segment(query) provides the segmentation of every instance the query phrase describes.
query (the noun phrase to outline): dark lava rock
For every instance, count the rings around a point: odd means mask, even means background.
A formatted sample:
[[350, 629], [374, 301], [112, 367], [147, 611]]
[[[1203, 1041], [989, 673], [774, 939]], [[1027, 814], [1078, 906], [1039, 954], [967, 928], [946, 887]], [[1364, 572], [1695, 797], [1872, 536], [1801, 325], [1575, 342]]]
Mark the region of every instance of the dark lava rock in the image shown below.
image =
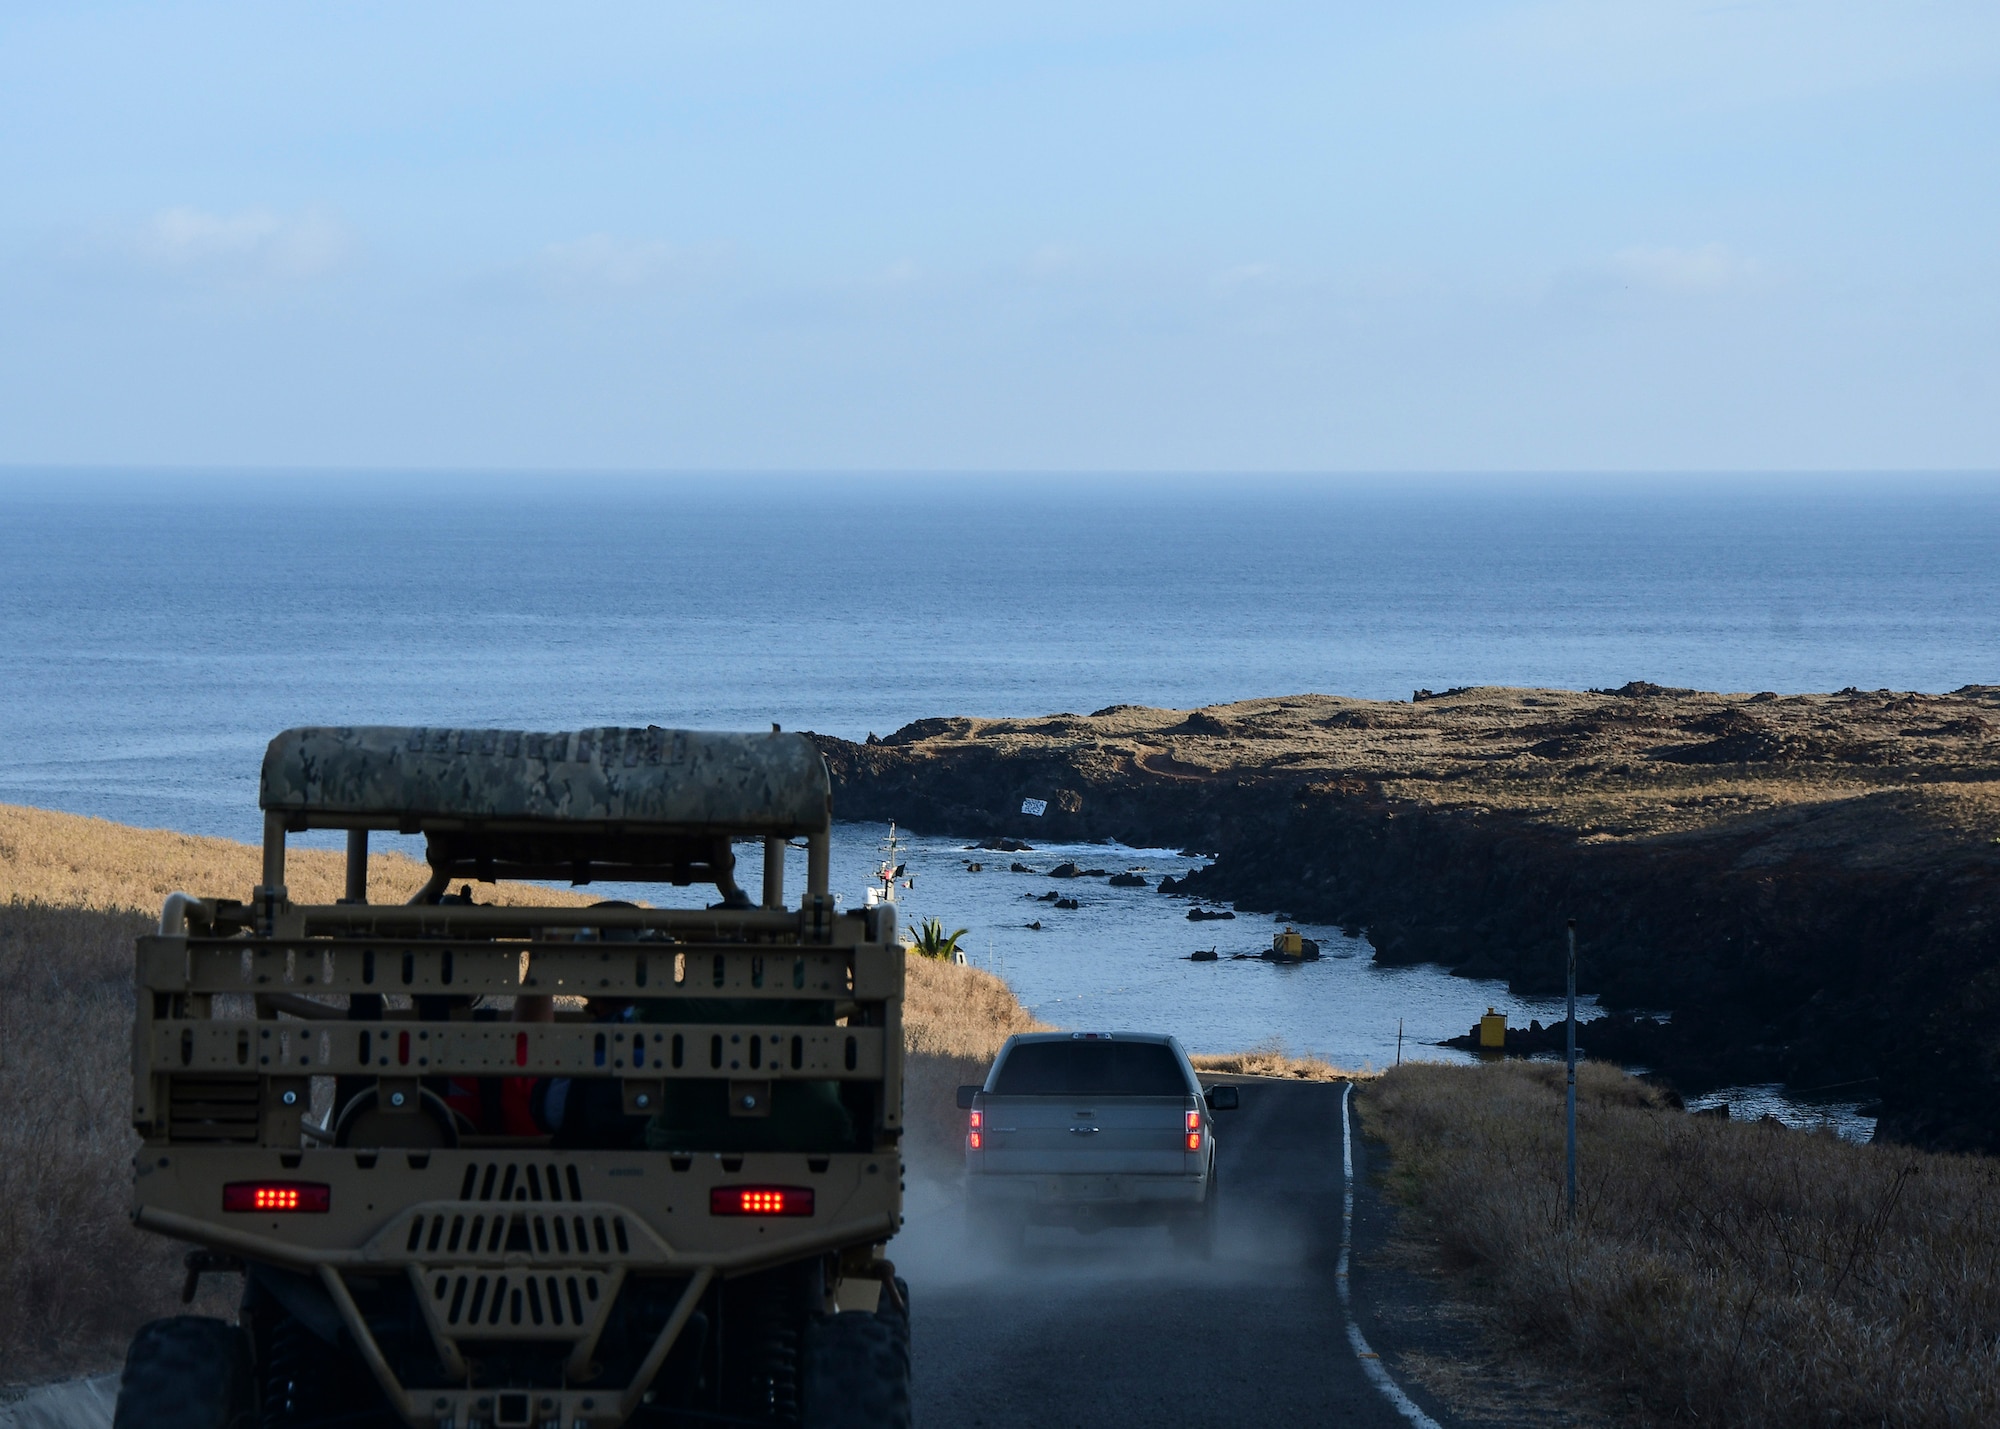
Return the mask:
[[1197, 962], [1213, 962], [1218, 960], [1218, 953], [1215, 948], [1204, 950], [1197, 950], [1189, 955], [1189, 960]]
[[970, 733], [974, 721], [963, 716], [920, 719], [904, 726], [879, 741], [880, 745], [895, 746], [915, 743], [939, 735], [964, 735]]
[[1282, 954], [1273, 949], [1267, 950], [1260, 955], [1264, 960], [1282, 963], [1290, 963], [1319, 960], [1322, 956], [1319, 942], [1309, 938], [1301, 938], [1301, 952], [1296, 956]]
[[1232, 733], [1235, 727], [1229, 723], [1205, 711], [1197, 710], [1187, 716], [1185, 720], [1177, 727], [1177, 731], [1193, 735], [1220, 736]]
[[1183, 884], [1183, 880], [1170, 875], [1162, 876], [1157, 891], [1163, 894], [1173, 894], [1179, 892]]
[[1083, 869], [1078, 876], [1087, 877], [1102, 877], [1106, 876], [1107, 870], [1101, 868]]
[[1048, 877], [1067, 879], [1083, 876], [1083, 872], [1075, 862], [1064, 861], [1048, 871]]
[[[1650, 1018], [1615, 1012], [1577, 1022], [1577, 1040], [1580, 1055], [1586, 1048], [1595, 1059], [1658, 1066], [1669, 1035], [1669, 1025]], [[1564, 1053], [1567, 1045], [1566, 1022], [1557, 1021], [1544, 1026], [1532, 1021], [1527, 1029], [1511, 1027], [1507, 1030], [1504, 1054], [1525, 1056], [1541, 1053]], [[1470, 1051], [1480, 1051], [1477, 1024], [1464, 1035], [1437, 1044]]]
[[1037, 871], [1026, 865], [1016, 861], [1011, 864], [1009, 872], [1027, 874], [1035, 874]]
[[985, 839], [974, 846], [980, 849], [1001, 852], [1021, 852], [1034, 851], [1031, 845], [1020, 840], [1008, 837]]
[[1664, 686], [1649, 681], [1635, 680], [1615, 689], [1592, 689], [1590, 693], [1632, 698], [1657, 698], [1687, 696], [1696, 693], [1693, 689]]
[[1078, 900], [1071, 898], [1058, 898], [1054, 905], [1057, 909], [1076, 910], [1080, 906]]
[[966, 871], [970, 873], [975, 873], [982, 872], [984, 865], [978, 862], [966, 861], [965, 866]]
[[1031, 897], [1036, 897], [1038, 901], [1053, 903], [1058, 902], [1062, 896], [1056, 891], [1052, 890], [1040, 895], [1027, 895]]
[[1197, 907], [1188, 909], [1187, 917], [1189, 921], [1208, 921], [1231, 920], [1235, 919], [1236, 915], [1233, 911], [1225, 910], [1212, 910]]
[[1024, 927], [1029, 930], [1042, 930], [1042, 923], [1038, 920], [1025, 924]]
[[1141, 874], [1134, 872], [1123, 872], [1109, 876], [1108, 886], [1115, 887], [1145, 887], [1149, 886], [1146, 878]]

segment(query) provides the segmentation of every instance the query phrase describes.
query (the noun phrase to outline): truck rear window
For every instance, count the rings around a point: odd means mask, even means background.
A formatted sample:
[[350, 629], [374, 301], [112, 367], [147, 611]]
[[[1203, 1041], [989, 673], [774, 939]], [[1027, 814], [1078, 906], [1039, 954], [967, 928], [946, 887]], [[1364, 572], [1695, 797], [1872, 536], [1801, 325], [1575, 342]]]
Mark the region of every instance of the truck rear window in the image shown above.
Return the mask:
[[1098, 1041], [1026, 1043], [1014, 1047], [999, 1069], [991, 1094], [1004, 1096], [1073, 1095], [1186, 1096], [1190, 1091], [1179, 1064], [1169, 1047], [1161, 1043]]

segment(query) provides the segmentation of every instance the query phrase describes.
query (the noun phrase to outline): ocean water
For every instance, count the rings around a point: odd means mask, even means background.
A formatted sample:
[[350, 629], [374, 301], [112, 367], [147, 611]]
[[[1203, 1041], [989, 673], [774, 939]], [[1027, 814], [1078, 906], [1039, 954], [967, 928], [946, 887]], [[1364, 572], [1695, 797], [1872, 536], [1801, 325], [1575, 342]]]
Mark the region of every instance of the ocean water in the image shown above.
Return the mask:
[[[969, 963], [1002, 975], [1036, 1018], [1075, 1030], [1161, 1030], [1173, 1032], [1193, 1052], [1232, 1052], [1264, 1046], [1321, 1056], [1342, 1067], [1380, 1069], [1403, 1059], [1471, 1060], [1470, 1055], [1433, 1044], [1466, 1033], [1488, 1007], [1507, 1012], [1512, 1026], [1561, 1020], [1562, 998], [1514, 996], [1503, 983], [1457, 979], [1437, 968], [1378, 968], [1368, 942], [1329, 926], [1246, 912], [1229, 919], [1190, 922], [1190, 901], [1156, 891], [1161, 876], [1181, 876], [1204, 861], [1197, 852], [1103, 844], [1040, 843], [1024, 853], [993, 853], [961, 838], [896, 831], [896, 859], [910, 886], [898, 880], [899, 920], [907, 928], [936, 917], [947, 931], [965, 930], [959, 946]], [[892, 835], [887, 824], [848, 822], [835, 826], [830, 881], [845, 906], [862, 906]], [[1281, 965], [1257, 957], [1289, 926], [1321, 943], [1319, 961]], [[668, 890], [605, 885], [601, 896], [643, 899], [665, 906], [699, 906], [714, 899], [713, 889]], [[1111, 887], [1106, 876], [1054, 879], [1046, 873], [1065, 862], [1108, 875], [1133, 870], [1149, 881], [1145, 888]], [[761, 849], [741, 846], [738, 882], [755, 889], [761, 877]], [[787, 889], [797, 890], [805, 875], [803, 852], [787, 857]], [[1215, 962], [1192, 962], [1196, 949], [1216, 951]], [[1049, 895], [1076, 902], [1075, 909], [1056, 907]], [[1595, 999], [1581, 997], [1586, 1016]]]
[[[1492, 683], [1611, 687], [1632, 679], [1717, 689], [1951, 688], [2000, 680], [2000, 480], [1972, 477], [1271, 479], [1009, 476], [482, 477], [432, 474], [0, 473], [0, 799], [253, 840], [257, 759], [270, 734], [294, 723], [380, 722], [561, 728], [594, 723], [807, 728], [858, 738], [934, 714], [1027, 715], [1135, 702], [1179, 707], [1301, 690], [1406, 700], [1413, 688]], [[1461, 1030], [1500, 993], [1426, 969], [1375, 971], [1357, 954], [1303, 969], [1166, 963], [1194, 946], [1172, 900], [1104, 891], [1059, 930], [1011, 929], [986, 876], [959, 874], [960, 897], [929, 910], [975, 929], [1033, 1005], [1055, 1021], [1168, 1020], [1198, 1046], [1239, 1045], [1250, 1033], [1380, 1064], [1398, 1000], [1429, 1029]], [[866, 877], [877, 832], [853, 826], [841, 837], [854, 897]], [[923, 841], [924, 859], [960, 857], [947, 838]]]

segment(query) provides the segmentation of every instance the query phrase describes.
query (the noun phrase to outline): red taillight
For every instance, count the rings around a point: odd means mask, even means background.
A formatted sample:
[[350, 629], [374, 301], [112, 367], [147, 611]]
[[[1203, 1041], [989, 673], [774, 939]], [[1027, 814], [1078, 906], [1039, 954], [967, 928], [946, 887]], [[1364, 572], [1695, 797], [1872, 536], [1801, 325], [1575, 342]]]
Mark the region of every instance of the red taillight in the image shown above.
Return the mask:
[[330, 1186], [320, 1183], [286, 1182], [236, 1182], [225, 1184], [223, 1192], [223, 1209], [227, 1212], [297, 1212], [324, 1213], [330, 1211]]
[[1186, 1135], [1185, 1140], [1187, 1150], [1194, 1151], [1201, 1149], [1201, 1114], [1195, 1110], [1188, 1110], [1185, 1114]]
[[711, 1214], [721, 1216], [784, 1216], [795, 1217], [812, 1216], [814, 1209], [814, 1192], [808, 1188], [765, 1186], [730, 1186], [712, 1188], [711, 1193]]
[[980, 1149], [983, 1144], [983, 1111], [979, 1109], [972, 1109], [969, 1115], [968, 1146], [972, 1149]]

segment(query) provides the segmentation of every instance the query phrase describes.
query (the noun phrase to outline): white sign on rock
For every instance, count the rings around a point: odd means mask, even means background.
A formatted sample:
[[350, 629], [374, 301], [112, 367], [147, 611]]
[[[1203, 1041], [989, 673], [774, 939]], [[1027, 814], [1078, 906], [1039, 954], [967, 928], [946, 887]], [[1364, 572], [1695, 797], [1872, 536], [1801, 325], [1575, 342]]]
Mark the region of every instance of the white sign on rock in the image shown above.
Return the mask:
[[1028, 798], [1023, 800], [1021, 807], [1021, 813], [1039, 817], [1045, 814], [1048, 801], [1041, 799]]

